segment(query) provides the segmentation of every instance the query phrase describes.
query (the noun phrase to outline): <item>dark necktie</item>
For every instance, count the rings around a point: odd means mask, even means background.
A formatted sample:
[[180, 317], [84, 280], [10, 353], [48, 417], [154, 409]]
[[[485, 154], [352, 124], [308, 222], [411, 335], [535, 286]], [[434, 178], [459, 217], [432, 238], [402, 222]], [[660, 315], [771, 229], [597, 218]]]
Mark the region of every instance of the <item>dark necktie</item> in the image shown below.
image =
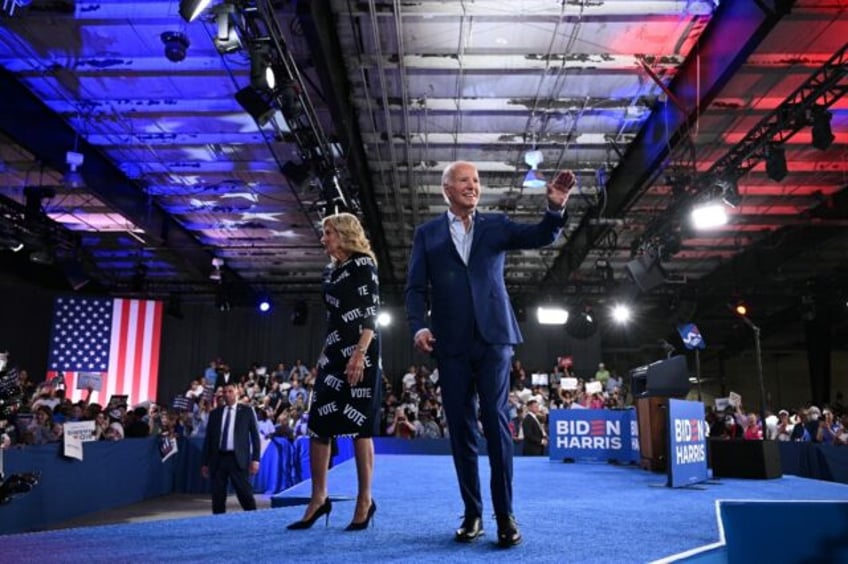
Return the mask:
[[230, 416], [231, 408], [226, 406], [222, 431], [221, 448], [223, 450], [227, 450], [227, 441], [229, 430], [230, 420]]

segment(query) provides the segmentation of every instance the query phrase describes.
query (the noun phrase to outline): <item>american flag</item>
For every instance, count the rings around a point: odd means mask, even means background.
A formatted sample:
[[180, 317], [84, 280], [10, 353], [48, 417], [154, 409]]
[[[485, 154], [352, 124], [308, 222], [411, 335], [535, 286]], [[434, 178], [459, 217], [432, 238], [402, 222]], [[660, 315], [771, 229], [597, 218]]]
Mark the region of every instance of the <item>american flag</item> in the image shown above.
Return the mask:
[[48, 380], [63, 376], [67, 396], [74, 401], [81, 399], [88, 392], [76, 389], [79, 373], [100, 373], [102, 378], [101, 390], [93, 392], [91, 401], [105, 405], [112, 395], [127, 395], [129, 406], [143, 401], [156, 399], [163, 305], [160, 301], [71, 296], [55, 298], [48, 362]]

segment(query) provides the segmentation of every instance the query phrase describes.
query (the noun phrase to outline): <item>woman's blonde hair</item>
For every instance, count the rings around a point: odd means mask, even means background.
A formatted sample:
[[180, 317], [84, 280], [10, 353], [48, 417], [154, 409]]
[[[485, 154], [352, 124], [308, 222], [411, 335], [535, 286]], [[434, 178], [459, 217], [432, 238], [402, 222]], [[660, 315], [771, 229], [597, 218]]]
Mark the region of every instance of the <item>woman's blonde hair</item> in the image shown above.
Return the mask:
[[326, 216], [322, 221], [322, 227], [326, 228], [328, 224], [332, 226], [339, 235], [341, 249], [347, 252], [352, 253], [356, 252], [368, 255], [377, 264], [376, 257], [367, 238], [363, 228], [358, 218], [352, 214], [344, 212]]

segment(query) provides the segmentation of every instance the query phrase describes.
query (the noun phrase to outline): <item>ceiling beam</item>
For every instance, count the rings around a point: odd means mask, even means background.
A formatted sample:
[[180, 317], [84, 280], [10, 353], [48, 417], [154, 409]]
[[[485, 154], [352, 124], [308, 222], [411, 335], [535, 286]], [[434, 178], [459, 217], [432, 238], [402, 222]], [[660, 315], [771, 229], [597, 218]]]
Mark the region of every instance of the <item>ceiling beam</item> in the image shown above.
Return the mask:
[[[141, 187], [128, 179], [117, 166], [81, 137], [64, 121], [54, 113], [12, 74], [0, 67], [0, 89], [4, 94], [5, 103], [0, 105], [0, 130], [36, 157], [39, 161], [56, 170], [66, 170], [66, 151], [73, 149], [85, 156], [85, 163], [80, 169], [88, 190], [143, 229], [147, 235], [170, 249], [179, 248], [174, 254], [183, 264], [178, 265], [198, 279], [207, 279], [212, 257], [192, 235], [150, 199]], [[233, 282], [233, 291], [248, 291], [247, 285], [234, 273], [230, 272], [228, 278]]]
[[351, 88], [345, 72], [344, 58], [335, 29], [335, 20], [328, 2], [299, 2], [297, 16], [310, 49], [333, 120], [337, 125], [337, 132], [349, 149], [348, 156], [349, 171], [353, 180], [359, 187], [359, 198], [365, 222], [381, 267], [379, 271], [391, 290], [400, 292], [401, 288], [394, 274], [395, 270], [388, 249], [388, 244], [364, 149], [361, 131], [356, 119], [357, 113], [351, 103]]
[[[663, 163], [672, 148], [676, 148], [687, 141], [689, 131], [703, 108], [706, 108], [782, 18], [784, 13], [760, 7], [794, 3], [763, 0], [763, 2], [723, 2], [715, 13], [695, 48], [691, 51], [667, 89], [684, 105], [685, 111], [669, 103], [658, 105], [646, 122], [611, 175], [607, 187], [606, 215], [619, 218], [634, 201], [648, 189], [663, 169]], [[611, 227], [590, 225], [593, 214], [587, 213], [545, 276], [544, 283], [560, 283], [568, 279], [580, 266], [588, 253], [610, 231]]]

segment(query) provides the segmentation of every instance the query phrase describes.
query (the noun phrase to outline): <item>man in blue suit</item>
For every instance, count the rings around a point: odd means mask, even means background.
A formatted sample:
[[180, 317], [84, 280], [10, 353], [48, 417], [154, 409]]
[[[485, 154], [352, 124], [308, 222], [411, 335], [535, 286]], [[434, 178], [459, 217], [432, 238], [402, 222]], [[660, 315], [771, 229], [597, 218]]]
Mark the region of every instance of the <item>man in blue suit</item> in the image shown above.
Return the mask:
[[253, 409], [249, 406], [237, 403], [238, 389], [233, 381], [223, 386], [225, 405], [216, 408], [209, 415], [202, 454], [201, 471], [204, 478], [212, 477], [212, 504], [213, 514], [225, 513], [228, 481], [232, 484], [242, 508], [247, 511], [257, 509], [249, 476], [257, 473], [259, 468], [260, 442], [257, 420]]
[[[512, 468], [513, 440], [509, 427], [508, 396], [510, 363], [514, 345], [523, 341], [507, 292], [503, 273], [506, 250], [536, 248], [551, 244], [562, 230], [568, 191], [574, 184], [574, 176], [569, 172], [560, 173], [555, 183], [547, 186], [548, 208], [540, 222], [534, 225], [515, 223], [503, 214], [484, 214], [476, 211], [481, 189], [476, 167], [470, 162], [454, 162], [445, 169], [442, 179], [443, 192], [449, 207], [448, 212], [418, 227], [415, 233], [409, 267], [406, 295], [407, 314], [416, 349], [433, 355], [437, 362], [454, 463], [465, 508], [464, 520], [454, 536], [458, 542], [471, 542], [483, 534], [482, 513], [476, 430], [478, 406], [487, 443], [491, 472], [491, 491], [498, 529], [498, 545], [508, 547], [519, 544], [522, 538], [512, 511]], [[426, 319], [429, 304], [430, 324]]]

